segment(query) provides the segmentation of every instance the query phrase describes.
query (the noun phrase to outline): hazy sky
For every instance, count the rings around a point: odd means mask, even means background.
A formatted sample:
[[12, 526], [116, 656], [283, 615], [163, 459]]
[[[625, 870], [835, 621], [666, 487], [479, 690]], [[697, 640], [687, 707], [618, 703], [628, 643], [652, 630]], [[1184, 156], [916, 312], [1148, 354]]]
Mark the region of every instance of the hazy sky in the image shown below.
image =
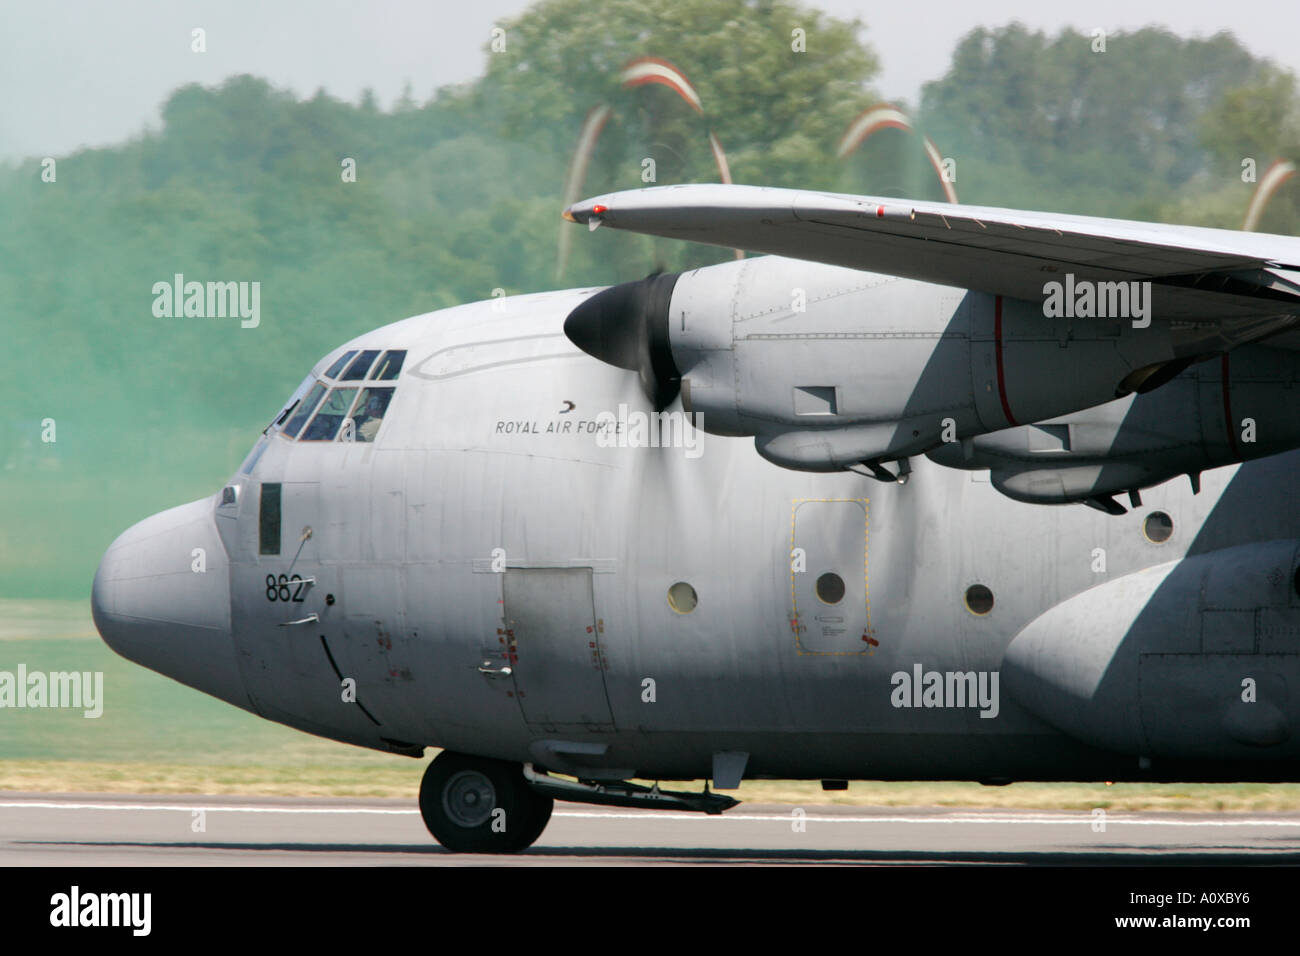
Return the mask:
[[[424, 100], [439, 86], [473, 79], [482, 71], [483, 48], [493, 24], [527, 8], [529, 0], [373, 0], [369, 2], [334, 0], [83, 0], [0, 0], [0, 157], [63, 155], [80, 146], [113, 143], [158, 123], [158, 106], [172, 89], [187, 82], [215, 83], [235, 73], [254, 73], [306, 96], [322, 86], [333, 95], [353, 101], [369, 85], [387, 107], [409, 79], [418, 100]], [[1159, 23], [1185, 36], [1232, 30], [1249, 49], [1300, 73], [1300, 1], [1275, 0], [1229, 3], [1224, 0], [1083, 0], [1066, 4], [1050, 0], [920, 0], [880, 2], [817, 0], [811, 4], [842, 18], [858, 17], [867, 26], [864, 36], [883, 62], [877, 90], [886, 98], [916, 100], [921, 83], [942, 74], [956, 41], [972, 27], [1018, 21], [1053, 33], [1061, 27], [1123, 29]], [[206, 29], [207, 52], [197, 55], [190, 50], [192, 28]]]

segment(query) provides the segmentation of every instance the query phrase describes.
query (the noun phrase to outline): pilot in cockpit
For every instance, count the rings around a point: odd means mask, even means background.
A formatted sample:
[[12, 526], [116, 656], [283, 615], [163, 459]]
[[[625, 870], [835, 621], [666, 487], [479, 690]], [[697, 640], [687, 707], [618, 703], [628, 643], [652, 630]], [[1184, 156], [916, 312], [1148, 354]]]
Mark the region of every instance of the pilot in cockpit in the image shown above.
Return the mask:
[[392, 395], [392, 389], [370, 389], [364, 403], [354, 416], [355, 430], [355, 441], [373, 442], [383, 418]]

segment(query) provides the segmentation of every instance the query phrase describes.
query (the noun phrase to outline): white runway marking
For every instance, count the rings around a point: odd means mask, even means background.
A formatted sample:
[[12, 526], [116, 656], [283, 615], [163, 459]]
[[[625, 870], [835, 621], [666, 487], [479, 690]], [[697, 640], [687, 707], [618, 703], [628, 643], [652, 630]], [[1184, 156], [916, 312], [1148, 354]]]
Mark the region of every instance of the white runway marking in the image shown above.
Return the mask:
[[[418, 808], [339, 807], [279, 807], [211, 804], [201, 801], [185, 804], [64, 802], [60, 801], [8, 801], [0, 799], [0, 809], [24, 809], [193, 812], [196, 808], [215, 813], [372, 815], [419, 815]], [[876, 815], [818, 814], [815, 809], [806, 811], [805, 821], [820, 823], [889, 824], [948, 824], [1089, 825], [1095, 821], [1091, 813], [1033, 814], [1010, 811], [978, 812], [955, 812], [946, 814]], [[700, 821], [745, 822], [792, 822], [793, 813], [730, 813], [716, 816], [678, 811], [564, 811], [554, 812], [553, 818], [593, 818], [635, 820], [648, 818]], [[1133, 825], [1187, 827], [1277, 827], [1300, 828], [1300, 817], [1274, 818], [1183, 819], [1134, 815], [1116, 811], [1105, 814], [1106, 825]]]
[[196, 809], [203, 809], [210, 812], [303, 814], [362, 814], [407, 815], [418, 814], [418, 809], [393, 809], [364, 807], [314, 808], [239, 806], [222, 806], [197, 801], [191, 804], [127, 804], [105, 803], [74, 803], [27, 801], [0, 801], [0, 809], [10, 808], [31, 809], [68, 809], [118, 811], [175, 811], [191, 812]]
[[[1091, 824], [1095, 819], [1089, 813], [1055, 816], [1041, 816], [960, 814], [936, 816], [868, 816], [824, 815], [808, 812], [805, 818], [808, 822], [826, 823], [917, 824], [1028, 824], [1032, 825]], [[1108, 812], [1105, 821], [1107, 825], [1114, 824], [1197, 827], [1250, 826], [1271, 826], [1300, 827], [1300, 819], [1183, 820], [1147, 817], [1120, 816], [1115, 812]], [[632, 819], [640, 819], [648, 812], [655, 812], [657, 816], [670, 816], [680, 819], [708, 819], [707, 815], [645, 811], [641, 813], [556, 812], [555, 817], [598, 817]], [[788, 814], [727, 814], [713, 819], [737, 821], [775, 821], [789, 823], [794, 817]]]

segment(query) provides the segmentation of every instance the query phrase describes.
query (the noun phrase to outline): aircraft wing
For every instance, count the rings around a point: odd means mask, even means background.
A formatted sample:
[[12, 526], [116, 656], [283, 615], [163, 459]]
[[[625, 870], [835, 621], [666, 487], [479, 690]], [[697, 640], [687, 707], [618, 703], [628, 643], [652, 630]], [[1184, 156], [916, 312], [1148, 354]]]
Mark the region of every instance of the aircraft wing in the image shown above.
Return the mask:
[[580, 223], [821, 262], [1029, 300], [1043, 300], [1045, 284], [1072, 274], [1074, 281], [1151, 281], [1154, 317], [1214, 324], [1222, 348], [1288, 330], [1300, 315], [1300, 238], [1029, 211], [739, 185], [699, 185], [657, 187], [614, 193], [575, 203], [564, 217]]

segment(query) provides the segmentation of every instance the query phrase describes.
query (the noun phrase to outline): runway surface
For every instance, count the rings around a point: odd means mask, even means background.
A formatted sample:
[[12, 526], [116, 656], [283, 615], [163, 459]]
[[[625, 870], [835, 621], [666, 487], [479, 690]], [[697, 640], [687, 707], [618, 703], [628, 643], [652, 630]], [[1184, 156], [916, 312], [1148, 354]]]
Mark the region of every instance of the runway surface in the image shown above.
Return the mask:
[[1300, 864], [1300, 813], [1198, 814], [1108, 812], [1103, 820], [1087, 812], [742, 805], [721, 816], [631, 810], [558, 803], [550, 824], [534, 848], [515, 856], [462, 855], [445, 852], [427, 833], [413, 800], [22, 794], [0, 795], [0, 866], [362, 865], [597, 864], [928, 864], [1207, 865]]

